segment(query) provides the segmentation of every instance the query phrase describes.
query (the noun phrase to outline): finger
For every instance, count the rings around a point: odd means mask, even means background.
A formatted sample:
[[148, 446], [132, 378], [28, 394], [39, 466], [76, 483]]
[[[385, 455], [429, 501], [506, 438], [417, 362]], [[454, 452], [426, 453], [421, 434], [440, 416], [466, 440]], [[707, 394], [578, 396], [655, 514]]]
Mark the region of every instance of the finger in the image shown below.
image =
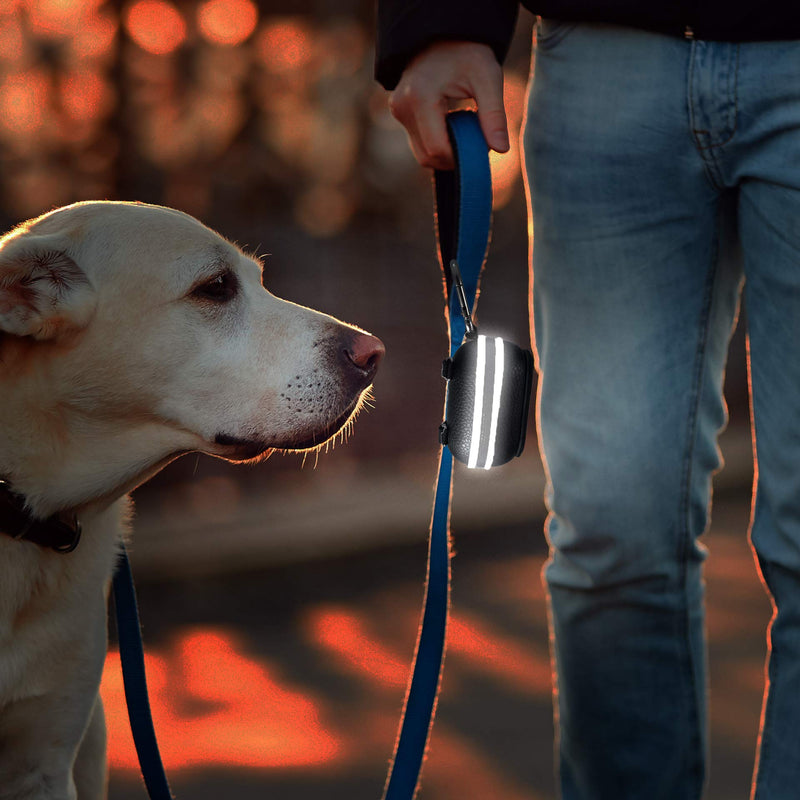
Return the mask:
[[474, 92], [478, 110], [478, 115], [482, 130], [489, 146], [493, 150], [503, 153], [507, 152], [510, 147], [507, 119], [504, 106], [503, 95], [503, 74], [499, 64], [497, 70], [477, 74], [474, 79]]
[[422, 162], [423, 166], [441, 170], [449, 170], [454, 168], [454, 157], [447, 131], [446, 122], [447, 107], [445, 102], [424, 105], [418, 108], [415, 119], [416, 125], [416, 133], [421, 150], [424, 155]]
[[421, 166], [437, 169], [453, 169], [453, 158], [445, 125], [446, 108], [434, 96], [427, 97], [416, 89], [413, 84], [402, 84], [390, 95], [389, 104], [391, 113], [406, 129], [413, 154]]

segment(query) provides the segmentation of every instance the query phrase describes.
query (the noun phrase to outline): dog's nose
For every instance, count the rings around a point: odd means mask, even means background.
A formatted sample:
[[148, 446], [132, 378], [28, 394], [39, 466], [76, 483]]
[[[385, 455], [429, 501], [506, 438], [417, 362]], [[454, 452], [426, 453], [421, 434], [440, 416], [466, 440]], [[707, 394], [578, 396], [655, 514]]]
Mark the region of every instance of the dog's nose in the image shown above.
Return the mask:
[[381, 340], [374, 336], [368, 334], [356, 333], [352, 337], [345, 348], [344, 352], [348, 360], [363, 373], [365, 378], [371, 380], [375, 373], [379, 363], [385, 353], [385, 348]]

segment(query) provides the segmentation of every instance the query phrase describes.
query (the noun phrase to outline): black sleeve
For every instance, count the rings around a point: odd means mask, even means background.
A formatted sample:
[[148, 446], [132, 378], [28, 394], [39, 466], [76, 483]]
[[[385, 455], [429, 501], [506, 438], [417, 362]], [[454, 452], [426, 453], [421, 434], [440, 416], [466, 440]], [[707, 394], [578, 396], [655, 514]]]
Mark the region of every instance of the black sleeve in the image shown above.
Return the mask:
[[389, 91], [396, 86], [405, 67], [413, 57], [429, 44], [438, 40], [463, 40], [483, 43], [491, 46], [500, 64], [505, 59], [514, 30], [518, 9], [518, 0], [377, 0], [377, 32], [375, 78]]

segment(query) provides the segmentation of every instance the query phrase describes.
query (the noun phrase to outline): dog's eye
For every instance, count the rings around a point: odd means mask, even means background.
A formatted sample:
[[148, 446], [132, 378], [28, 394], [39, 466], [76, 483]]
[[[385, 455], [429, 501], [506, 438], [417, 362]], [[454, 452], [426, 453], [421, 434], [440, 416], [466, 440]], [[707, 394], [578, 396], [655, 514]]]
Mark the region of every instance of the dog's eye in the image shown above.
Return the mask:
[[200, 299], [212, 301], [216, 303], [222, 303], [230, 301], [236, 294], [238, 287], [238, 282], [233, 272], [227, 270], [198, 285], [192, 292], [192, 295]]

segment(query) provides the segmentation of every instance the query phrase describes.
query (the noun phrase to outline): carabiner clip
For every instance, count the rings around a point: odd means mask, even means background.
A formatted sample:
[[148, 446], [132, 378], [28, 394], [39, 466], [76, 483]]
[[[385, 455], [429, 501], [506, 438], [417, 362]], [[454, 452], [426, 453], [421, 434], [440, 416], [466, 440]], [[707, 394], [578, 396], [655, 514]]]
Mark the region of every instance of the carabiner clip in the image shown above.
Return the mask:
[[465, 322], [466, 336], [467, 339], [474, 339], [477, 335], [477, 329], [472, 320], [471, 313], [466, 298], [465, 291], [458, 264], [456, 259], [452, 259], [449, 264], [451, 272], [453, 276], [457, 297], [459, 301], [461, 312]]

